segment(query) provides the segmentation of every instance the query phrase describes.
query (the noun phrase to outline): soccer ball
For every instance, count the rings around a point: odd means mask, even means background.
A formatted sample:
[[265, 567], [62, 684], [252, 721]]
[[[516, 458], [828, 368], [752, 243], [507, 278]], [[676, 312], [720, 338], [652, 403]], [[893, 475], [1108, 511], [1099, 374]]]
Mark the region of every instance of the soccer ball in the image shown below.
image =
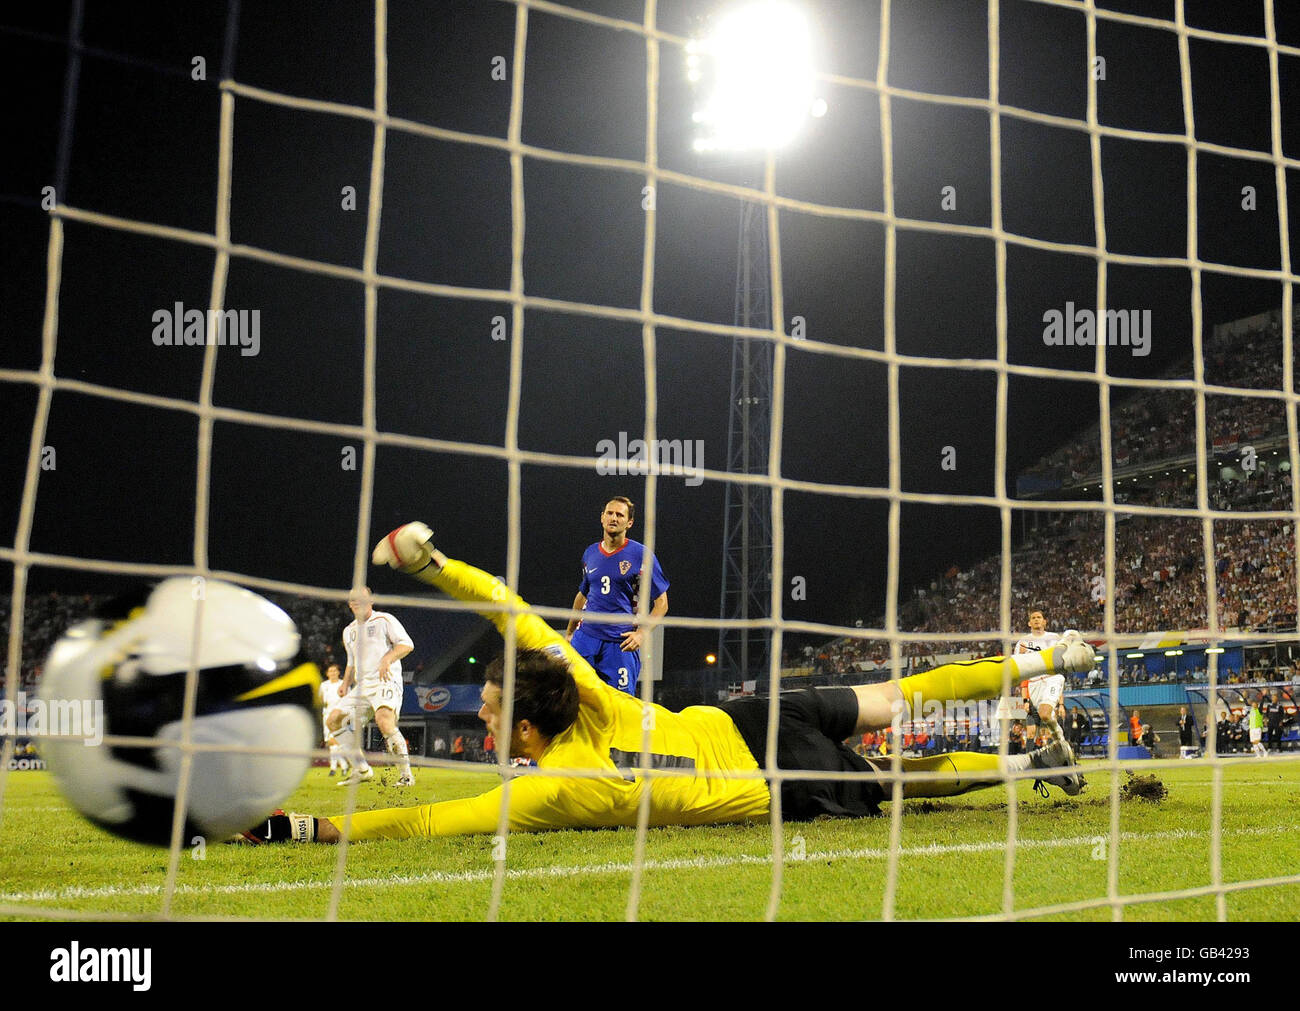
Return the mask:
[[[218, 842], [266, 817], [297, 788], [309, 766], [319, 730], [316, 699], [321, 678], [314, 663], [298, 664], [299, 636], [292, 620], [278, 607], [254, 593], [226, 582], [178, 577], [162, 581], [143, 604], [116, 621], [88, 620], [73, 627], [52, 647], [39, 691], [48, 708], [74, 704], [97, 715], [100, 727], [85, 728], [82, 736], [52, 736], [42, 739], [42, 752], [66, 798], [89, 820], [114, 833], [139, 842], [168, 846], [182, 767], [186, 678], [194, 655], [199, 680], [190, 737], [192, 744], [242, 746], [295, 752], [284, 756], [208, 749], [192, 751], [182, 844], [190, 844], [195, 836]], [[93, 742], [100, 736], [159, 739], [146, 746]]]

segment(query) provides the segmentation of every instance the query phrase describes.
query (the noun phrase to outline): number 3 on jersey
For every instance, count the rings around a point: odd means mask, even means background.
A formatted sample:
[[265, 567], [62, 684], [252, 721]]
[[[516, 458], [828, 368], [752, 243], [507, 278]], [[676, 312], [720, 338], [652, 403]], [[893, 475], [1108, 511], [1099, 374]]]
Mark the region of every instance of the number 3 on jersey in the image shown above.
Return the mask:
[[601, 580], [601, 590], [602, 594], [608, 595], [611, 589], [610, 576], [606, 575], [602, 575]]

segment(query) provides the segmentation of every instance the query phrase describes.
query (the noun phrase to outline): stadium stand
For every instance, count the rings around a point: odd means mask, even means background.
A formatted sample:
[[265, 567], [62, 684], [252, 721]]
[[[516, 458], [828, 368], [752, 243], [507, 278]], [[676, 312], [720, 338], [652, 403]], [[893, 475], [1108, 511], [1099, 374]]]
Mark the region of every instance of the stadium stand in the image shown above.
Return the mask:
[[[1120, 514], [1116, 532], [1116, 630], [1128, 634], [1204, 627], [1207, 623], [1199, 521]], [[1123, 473], [1115, 501], [1187, 509], [1195, 507], [1193, 396], [1182, 391], [1144, 392], [1119, 401], [1112, 413], [1116, 474]], [[1034, 525], [1012, 551], [1013, 607], [1046, 606], [1054, 628], [1099, 626], [1102, 603], [1092, 597], [1092, 580], [1103, 572], [1104, 522], [1101, 515], [1034, 513]], [[1290, 478], [1278, 447], [1286, 441], [1285, 415], [1280, 400], [1207, 396], [1207, 449], [1221, 470], [1209, 489], [1210, 507], [1226, 511], [1285, 511], [1291, 508]], [[1221, 625], [1243, 631], [1295, 630], [1294, 534], [1289, 521], [1246, 519], [1215, 524], [1216, 578]], [[934, 641], [906, 644], [904, 654], [919, 666], [934, 655], [988, 655], [1004, 648], [1000, 642], [944, 641], [942, 633], [972, 633], [996, 628], [1000, 557], [993, 555], [962, 567], [955, 564], [917, 588], [900, 608], [900, 631], [936, 633]], [[1278, 389], [1281, 381], [1281, 315], [1268, 313], [1216, 327], [1205, 374], [1208, 382], [1247, 389]], [[1016, 486], [1035, 488], [1021, 497], [1099, 498], [1100, 458], [1095, 425], [1021, 474]], [[810, 658], [814, 675], [881, 672], [889, 650], [882, 640], [840, 638], [815, 649]], [[1168, 370], [1169, 379], [1190, 376], [1190, 359]], [[1149, 676], [1140, 664], [1120, 678], [1139, 683]], [[1238, 459], [1249, 446], [1257, 464], [1248, 468]]]

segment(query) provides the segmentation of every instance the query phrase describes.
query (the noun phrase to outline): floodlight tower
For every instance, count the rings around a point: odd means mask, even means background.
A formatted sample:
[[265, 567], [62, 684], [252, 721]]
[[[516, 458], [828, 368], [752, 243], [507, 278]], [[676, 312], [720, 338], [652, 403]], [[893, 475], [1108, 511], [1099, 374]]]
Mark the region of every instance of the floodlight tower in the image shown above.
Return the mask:
[[[693, 144], [697, 151], [747, 152], [750, 164], [757, 168], [795, 138], [809, 115], [825, 114], [825, 101], [814, 99], [810, 33], [805, 16], [783, 0], [758, 0], [719, 16], [708, 36], [687, 46], [688, 75], [702, 96], [693, 118], [702, 131]], [[772, 551], [770, 489], [766, 485], [728, 482], [725, 495], [722, 579], [720, 615], [723, 619], [762, 619], [770, 616]], [[770, 445], [773, 343], [739, 336], [733, 340], [727, 466], [729, 473], [766, 475]], [[735, 325], [760, 330], [771, 330], [771, 273], [766, 205], [744, 201], [740, 216], [734, 316]], [[723, 628], [719, 638], [719, 666], [729, 680], [743, 680], [769, 668], [770, 629]]]
[[[766, 485], [728, 482], [725, 492], [721, 618], [742, 619], [770, 617], [772, 531], [770, 488]], [[728, 473], [767, 474], [770, 442], [773, 348], [770, 342], [737, 337], [733, 339], [727, 463]], [[771, 329], [767, 216], [765, 207], [748, 201], [741, 206], [734, 316], [735, 325], [758, 329]], [[720, 630], [719, 651], [721, 669], [730, 680], [743, 680], [768, 667], [770, 629], [728, 627]]]

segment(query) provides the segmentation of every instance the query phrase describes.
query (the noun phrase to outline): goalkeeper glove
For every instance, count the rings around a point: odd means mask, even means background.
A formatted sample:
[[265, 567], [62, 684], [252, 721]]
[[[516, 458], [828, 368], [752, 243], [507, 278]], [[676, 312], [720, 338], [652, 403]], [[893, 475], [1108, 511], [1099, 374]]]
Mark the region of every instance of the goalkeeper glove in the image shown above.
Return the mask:
[[372, 562], [377, 565], [385, 564], [409, 574], [415, 574], [432, 564], [432, 531], [424, 522], [414, 521], [397, 528], [377, 543], [372, 554]]

